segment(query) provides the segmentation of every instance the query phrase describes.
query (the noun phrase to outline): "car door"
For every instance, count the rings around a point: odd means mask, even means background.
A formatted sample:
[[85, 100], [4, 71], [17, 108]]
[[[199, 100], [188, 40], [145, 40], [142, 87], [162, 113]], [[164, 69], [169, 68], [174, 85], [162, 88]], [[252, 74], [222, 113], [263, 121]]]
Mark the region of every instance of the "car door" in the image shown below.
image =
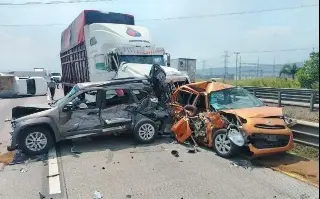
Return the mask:
[[105, 98], [100, 102], [103, 103], [101, 107], [100, 114], [100, 120], [102, 128], [102, 133], [111, 133], [122, 132], [130, 129], [132, 121], [132, 114], [125, 109], [130, 105], [134, 105], [135, 101], [130, 91], [131, 90], [119, 89], [104, 89], [105, 94]]
[[97, 103], [98, 93], [102, 91], [98, 89], [93, 89], [95, 90], [91, 90], [80, 92], [75, 96], [64, 106], [60, 112], [60, 116], [59, 120], [60, 124], [60, 131], [64, 134], [61, 136], [71, 136], [92, 133], [92, 134], [101, 132], [102, 129], [99, 116], [99, 104]]

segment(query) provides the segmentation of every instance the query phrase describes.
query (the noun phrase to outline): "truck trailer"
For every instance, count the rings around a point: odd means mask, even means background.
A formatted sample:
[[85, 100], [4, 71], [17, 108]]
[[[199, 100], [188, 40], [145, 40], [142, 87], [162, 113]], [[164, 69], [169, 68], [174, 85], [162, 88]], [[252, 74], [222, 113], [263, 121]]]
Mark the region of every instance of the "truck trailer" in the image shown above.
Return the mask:
[[175, 59], [171, 59], [170, 63], [171, 67], [172, 67], [185, 74], [189, 76], [191, 82], [195, 82], [196, 64], [197, 59], [183, 58], [179, 58]]
[[61, 50], [60, 55], [62, 71], [62, 76], [61, 81], [64, 87], [64, 94], [67, 94], [76, 83], [100, 81], [105, 81], [118, 78], [129, 77], [139, 77], [148, 75], [153, 64], [159, 64], [167, 74], [167, 79], [171, 81], [177, 81], [190, 82], [188, 76], [175, 69], [165, 66], [165, 56], [170, 60], [169, 54], [165, 53], [164, 48], [159, 48], [152, 44], [151, 34], [147, 28], [140, 26], [136, 26], [134, 22], [134, 16], [126, 14], [116, 13], [105, 13], [93, 10], [84, 10], [61, 35]]

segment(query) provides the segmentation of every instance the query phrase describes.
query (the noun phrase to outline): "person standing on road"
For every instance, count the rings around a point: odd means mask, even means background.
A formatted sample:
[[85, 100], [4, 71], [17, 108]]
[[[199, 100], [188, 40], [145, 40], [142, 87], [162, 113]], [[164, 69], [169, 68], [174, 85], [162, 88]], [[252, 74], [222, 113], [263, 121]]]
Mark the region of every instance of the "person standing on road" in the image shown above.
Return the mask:
[[56, 82], [57, 89], [59, 89], [59, 81], [58, 80], [54, 81]]
[[56, 83], [52, 77], [51, 80], [48, 84], [48, 85], [50, 92], [51, 96], [51, 100], [55, 99], [54, 98], [56, 86]]

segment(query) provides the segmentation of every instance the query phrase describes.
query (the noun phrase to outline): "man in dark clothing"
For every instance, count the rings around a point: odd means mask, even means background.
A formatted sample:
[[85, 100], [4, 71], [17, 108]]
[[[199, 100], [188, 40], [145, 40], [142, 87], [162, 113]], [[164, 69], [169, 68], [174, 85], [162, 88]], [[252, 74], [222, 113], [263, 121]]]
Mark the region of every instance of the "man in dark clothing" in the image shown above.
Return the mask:
[[51, 80], [48, 84], [48, 85], [50, 92], [51, 96], [51, 100], [54, 100], [55, 91], [56, 87], [56, 83], [52, 77]]

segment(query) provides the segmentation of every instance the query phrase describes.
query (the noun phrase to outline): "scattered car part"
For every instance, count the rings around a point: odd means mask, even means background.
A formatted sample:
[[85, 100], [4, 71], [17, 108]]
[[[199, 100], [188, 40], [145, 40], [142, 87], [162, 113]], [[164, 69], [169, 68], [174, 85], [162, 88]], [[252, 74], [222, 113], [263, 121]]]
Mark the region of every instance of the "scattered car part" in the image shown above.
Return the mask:
[[178, 157], [179, 157], [179, 152], [176, 150], [172, 150], [171, 153], [173, 156]]
[[94, 194], [93, 199], [102, 199], [103, 197], [103, 196], [99, 191], [95, 191]]

